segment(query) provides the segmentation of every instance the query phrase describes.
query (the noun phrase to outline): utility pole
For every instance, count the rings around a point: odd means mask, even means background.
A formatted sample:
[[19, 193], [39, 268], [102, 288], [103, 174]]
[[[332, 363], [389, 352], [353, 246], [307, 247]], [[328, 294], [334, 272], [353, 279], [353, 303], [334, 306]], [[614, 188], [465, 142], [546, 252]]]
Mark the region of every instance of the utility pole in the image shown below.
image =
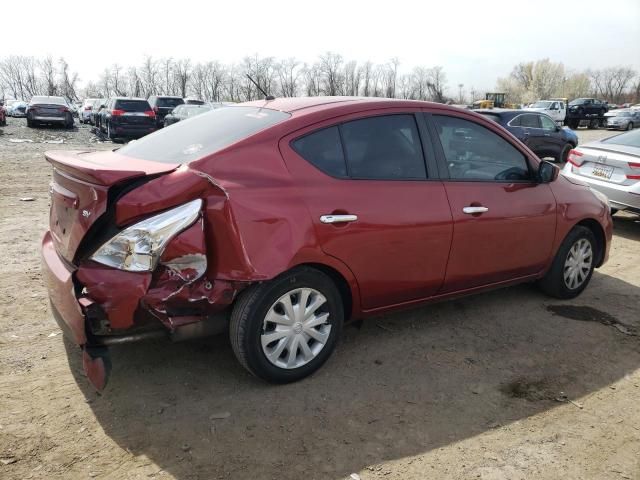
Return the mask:
[[459, 102], [457, 103], [461, 104], [464, 103], [464, 102], [462, 94], [463, 89], [464, 85], [465, 84], [460, 83], [459, 85], [458, 83], [459, 93]]

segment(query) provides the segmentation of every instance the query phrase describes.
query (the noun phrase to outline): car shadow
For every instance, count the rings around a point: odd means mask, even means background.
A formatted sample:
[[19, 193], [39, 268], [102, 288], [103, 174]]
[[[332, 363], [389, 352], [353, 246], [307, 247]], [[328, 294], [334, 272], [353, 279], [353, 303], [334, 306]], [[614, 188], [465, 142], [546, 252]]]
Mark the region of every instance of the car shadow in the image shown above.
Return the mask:
[[619, 212], [613, 216], [614, 226], [616, 236], [619, 236], [629, 240], [640, 241], [640, 215], [636, 215], [631, 213]]
[[420, 454], [561, 405], [557, 399], [578, 399], [615, 382], [640, 367], [639, 339], [607, 324], [588, 322], [599, 317], [570, 319], [549, 309], [558, 304], [606, 310], [610, 317], [630, 328], [639, 328], [637, 314], [638, 287], [596, 271], [590, 286], [579, 298], [564, 302], [546, 297], [528, 284], [367, 320], [361, 329], [349, 327], [331, 360], [313, 376], [295, 384], [279, 386], [265, 384], [246, 373], [236, 361], [225, 336], [178, 344], [162, 341], [112, 348], [113, 367], [111, 382], [102, 396], [95, 395], [82, 375], [77, 349], [68, 352], [72, 372], [106, 434], [124, 449], [147, 458], [177, 478], [341, 478], [381, 462]]

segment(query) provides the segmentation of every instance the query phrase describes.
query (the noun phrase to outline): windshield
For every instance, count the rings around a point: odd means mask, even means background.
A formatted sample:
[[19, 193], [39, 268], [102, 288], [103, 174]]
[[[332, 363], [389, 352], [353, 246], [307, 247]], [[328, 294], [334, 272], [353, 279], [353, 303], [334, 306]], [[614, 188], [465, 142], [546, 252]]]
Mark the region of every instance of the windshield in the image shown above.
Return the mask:
[[538, 101], [531, 105], [532, 108], [547, 108], [553, 103], [550, 101]]
[[619, 135], [602, 140], [602, 143], [619, 145], [635, 147], [640, 147], [640, 130], [637, 130]]
[[170, 128], [160, 130], [120, 149], [119, 153], [141, 159], [167, 163], [187, 163], [216, 152], [258, 132], [283, 121], [290, 117], [289, 113], [258, 107], [239, 106], [216, 109], [211, 111], [177, 123]]

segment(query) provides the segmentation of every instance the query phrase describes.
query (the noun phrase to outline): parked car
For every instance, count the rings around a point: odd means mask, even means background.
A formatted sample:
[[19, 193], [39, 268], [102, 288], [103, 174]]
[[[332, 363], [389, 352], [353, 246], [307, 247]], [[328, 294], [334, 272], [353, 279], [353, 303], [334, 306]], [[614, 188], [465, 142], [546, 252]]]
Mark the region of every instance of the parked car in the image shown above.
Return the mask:
[[574, 115], [578, 117], [585, 115], [592, 115], [603, 116], [608, 110], [608, 105], [603, 101], [592, 98], [579, 98], [569, 102], [568, 114]]
[[27, 122], [27, 127], [36, 127], [42, 124], [60, 124], [67, 128], [73, 128], [74, 122], [71, 111], [67, 102], [63, 97], [57, 96], [33, 96], [28, 104], [26, 112]]
[[610, 129], [625, 130], [631, 130], [636, 127], [640, 127], [640, 110], [622, 109], [609, 111], [605, 115], [606, 122], [605, 126]]
[[176, 107], [185, 103], [183, 97], [169, 96], [150, 96], [148, 101], [156, 116], [157, 127], [162, 127], [164, 124], [164, 117], [168, 114]]
[[183, 105], [180, 105], [173, 109], [173, 111], [165, 116], [164, 121], [164, 125], [165, 127], [178, 122], [187, 118], [193, 117], [198, 115], [209, 111], [213, 109], [213, 107], [209, 105], [187, 104]]
[[4, 110], [5, 116], [11, 116], [12, 113], [12, 109], [14, 104], [19, 102], [22, 100], [14, 99], [9, 99], [4, 101], [4, 104], [2, 108]]
[[504, 127], [517, 138], [525, 144], [537, 155], [541, 158], [551, 157], [559, 162], [565, 162], [570, 150], [578, 145], [578, 137], [572, 130], [559, 126], [546, 114], [528, 110], [490, 109], [488, 110], [475, 110], [479, 113], [493, 120]]
[[525, 110], [535, 111], [547, 114], [550, 117], [556, 122], [563, 123], [565, 119], [566, 115], [566, 109], [565, 104], [561, 101], [545, 100], [541, 100], [534, 103], [529, 106]]
[[80, 123], [85, 124], [90, 122], [92, 110], [94, 103], [99, 99], [93, 98], [86, 98], [82, 103], [78, 110], [78, 116]]
[[151, 108], [147, 100], [141, 98], [119, 97], [115, 97], [108, 100], [105, 108], [100, 112], [98, 121], [100, 130], [111, 140], [130, 139], [136, 139], [153, 132], [156, 130], [156, 122], [155, 113]]
[[106, 105], [107, 99], [103, 98], [95, 99], [95, 100], [92, 106], [89, 123], [94, 126], [98, 129], [100, 129], [99, 120], [100, 122], [100, 112], [104, 109]]
[[624, 210], [640, 214], [640, 130], [635, 130], [604, 139], [587, 143], [570, 152], [568, 161], [563, 170], [563, 175], [572, 180], [576, 179], [605, 194], [608, 198], [613, 213], [619, 210]]
[[232, 347], [241, 364], [261, 379], [282, 383], [298, 380], [316, 371], [331, 355], [344, 322], [490, 288], [536, 281], [547, 294], [564, 299], [577, 297], [589, 283], [593, 270], [607, 260], [613, 225], [605, 196], [560, 175], [557, 166], [541, 160], [498, 124], [473, 112], [434, 103], [382, 99], [311, 97], [252, 102], [214, 110], [155, 133], [114, 151], [86, 152], [49, 151], [44, 155], [52, 165], [50, 228], [42, 242], [43, 268], [54, 316], [71, 339], [83, 347], [84, 372], [98, 390], [104, 387], [108, 373], [108, 345], [161, 334], [176, 340], [229, 328]]
[[18, 102], [13, 103], [11, 109], [11, 116], [14, 117], [18, 118], [22, 118], [26, 117], [26, 112], [28, 105], [27, 103], [22, 101], [18, 101]]
[[6, 121], [6, 115], [5, 111], [1, 102], [0, 103], [0, 126], [6, 126], [7, 122]]

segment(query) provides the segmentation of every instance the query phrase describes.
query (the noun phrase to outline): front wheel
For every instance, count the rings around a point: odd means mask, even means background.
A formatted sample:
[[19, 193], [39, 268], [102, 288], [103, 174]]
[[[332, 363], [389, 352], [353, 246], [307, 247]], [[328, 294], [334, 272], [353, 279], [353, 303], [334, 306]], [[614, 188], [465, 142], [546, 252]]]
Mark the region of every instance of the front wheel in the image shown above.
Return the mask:
[[568, 158], [569, 153], [573, 147], [573, 145], [568, 143], [567, 142], [563, 148], [560, 154], [560, 156], [558, 160], [563, 163], [566, 163]]
[[633, 130], [634, 126], [635, 125], [631, 122], [629, 122], [626, 129], [628, 131]]
[[597, 258], [598, 248], [594, 233], [589, 229], [582, 226], [576, 226], [569, 233], [561, 245], [557, 252], [550, 269], [539, 282], [540, 288], [548, 295], [562, 299], [570, 299], [579, 295], [587, 286], [591, 278]]
[[232, 310], [230, 325], [230, 339], [235, 355], [243, 366], [255, 376], [274, 383], [287, 383], [299, 380], [311, 374], [321, 367], [333, 351], [342, 329], [344, 314], [340, 295], [334, 283], [327, 275], [313, 268], [301, 267], [286, 273], [269, 282], [254, 285], [241, 293]]

